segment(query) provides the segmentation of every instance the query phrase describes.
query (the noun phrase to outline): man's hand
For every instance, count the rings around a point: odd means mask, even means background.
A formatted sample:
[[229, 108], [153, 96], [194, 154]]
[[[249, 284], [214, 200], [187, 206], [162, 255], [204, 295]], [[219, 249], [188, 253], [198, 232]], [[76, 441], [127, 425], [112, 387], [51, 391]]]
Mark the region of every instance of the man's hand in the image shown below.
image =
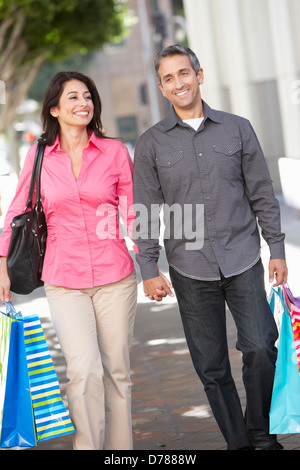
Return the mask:
[[284, 281], [286, 284], [288, 275], [288, 270], [285, 259], [271, 259], [269, 263], [269, 281], [271, 284], [274, 280], [276, 282], [272, 285], [275, 287], [281, 285]]
[[144, 290], [145, 296], [152, 300], [160, 301], [168, 295], [174, 298], [174, 294], [172, 290], [172, 286], [169, 280], [160, 272], [159, 276], [143, 281]]

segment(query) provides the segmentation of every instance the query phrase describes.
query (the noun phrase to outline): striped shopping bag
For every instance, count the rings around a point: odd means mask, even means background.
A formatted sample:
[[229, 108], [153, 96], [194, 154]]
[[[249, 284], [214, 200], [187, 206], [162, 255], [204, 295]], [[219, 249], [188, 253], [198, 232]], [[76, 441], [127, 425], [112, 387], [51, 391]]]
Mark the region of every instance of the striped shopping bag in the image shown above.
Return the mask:
[[284, 290], [284, 285], [272, 289], [272, 297], [275, 302], [270, 302], [270, 307], [274, 313], [273, 307], [277, 303], [281, 303], [282, 307], [282, 320], [279, 335], [278, 352], [276, 364], [269, 420], [270, 424], [269, 431], [270, 434], [287, 434], [300, 432], [300, 402], [299, 398], [300, 392], [300, 382], [297, 352], [291, 316], [290, 303]]
[[299, 373], [300, 375], [300, 309], [299, 307], [300, 299], [295, 298], [292, 294], [291, 291], [286, 284], [283, 284], [282, 287], [284, 294], [285, 303], [289, 313], [291, 320], [295, 346], [297, 360]]
[[300, 375], [300, 310], [296, 307], [292, 305], [291, 308], [290, 313], [294, 338], [296, 353], [298, 365], [299, 373]]
[[54, 367], [40, 321], [37, 315], [23, 316], [24, 324], [24, 333], [25, 347], [29, 377], [31, 395], [36, 428], [37, 441], [41, 441], [76, 432], [61, 397], [58, 379]]

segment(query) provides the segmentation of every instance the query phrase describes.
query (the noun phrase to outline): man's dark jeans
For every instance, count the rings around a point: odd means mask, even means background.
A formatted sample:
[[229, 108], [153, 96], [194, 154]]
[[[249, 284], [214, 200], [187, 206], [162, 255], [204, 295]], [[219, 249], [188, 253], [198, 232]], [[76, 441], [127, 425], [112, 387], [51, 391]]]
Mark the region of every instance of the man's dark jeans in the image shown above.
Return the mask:
[[[276, 436], [268, 435], [269, 423], [269, 413], [277, 352], [274, 344], [278, 335], [276, 325], [267, 301], [264, 285], [264, 270], [260, 260], [257, 264], [242, 274], [228, 278], [221, 277], [221, 281], [200, 281], [183, 276], [170, 266], [170, 276], [177, 298], [185, 334], [194, 366], [204, 386], [213, 413], [230, 450], [239, 449], [249, 445], [249, 440], [253, 446], [266, 446], [276, 442]], [[227, 344], [225, 302], [226, 302], [237, 327], [237, 349], [242, 352], [243, 364], [243, 378], [246, 392], [247, 404], [244, 418], [239, 398], [231, 372]]]

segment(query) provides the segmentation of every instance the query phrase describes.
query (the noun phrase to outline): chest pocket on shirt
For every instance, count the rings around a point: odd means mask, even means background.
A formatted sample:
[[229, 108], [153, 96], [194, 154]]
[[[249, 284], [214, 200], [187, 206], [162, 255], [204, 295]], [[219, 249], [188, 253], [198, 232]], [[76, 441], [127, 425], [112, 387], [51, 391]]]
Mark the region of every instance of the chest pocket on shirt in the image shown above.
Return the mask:
[[161, 155], [156, 158], [156, 162], [159, 176], [162, 187], [165, 186], [177, 186], [183, 183], [182, 179], [184, 167], [184, 156], [183, 151], [174, 151], [167, 154]]
[[165, 167], [170, 168], [182, 159], [183, 159], [183, 151], [174, 151], [174, 152], [159, 156], [156, 158], [157, 166], [160, 167]]
[[241, 159], [242, 151], [242, 142], [239, 140], [227, 140], [217, 143], [213, 144], [213, 149], [216, 157], [215, 161], [222, 177], [231, 181], [235, 180], [238, 181], [242, 179], [241, 165], [242, 157]]
[[231, 140], [229, 141], [225, 141], [218, 143], [213, 144], [213, 148], [215, 152], [227, 156], [235, 155], [237, 153], [241, 151], [242, 147], [242, 142], [238, 140]]

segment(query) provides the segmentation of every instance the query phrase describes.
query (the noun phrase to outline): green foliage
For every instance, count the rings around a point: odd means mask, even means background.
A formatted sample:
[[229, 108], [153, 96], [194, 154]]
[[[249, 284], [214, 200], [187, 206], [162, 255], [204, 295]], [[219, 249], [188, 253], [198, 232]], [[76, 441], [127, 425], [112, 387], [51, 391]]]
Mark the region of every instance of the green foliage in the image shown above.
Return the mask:
[[105, 43], [113, 40], [116, 36], [120, 36], [123, 31], [123, 20], [126, 13], [126, 2], [119, 0], [0, 0], [0, 22], [21, 10], [24, 14], [26, 19], [22, 35], [27, 45], [27, 51], [26, 60], [31, 60], [41, 54], [45, 54], [48, 61], [62, 60], [77, 53], [81, 54], [98, 49]]
[[61, 71], [71, 71], [75, 70], [84, 73], [88, 73], [87, 70], [89, 64], [92, 56], [93, 55], [88, 53], [84, 55], [76, 55], [71, 57], [64, 61], [48, 62], [44, 63], [41, 67], [28, 93], [28, 97], [37, 101], [41, 102], [43, 101], [46, 89], [50, 81], [55, 74]]

